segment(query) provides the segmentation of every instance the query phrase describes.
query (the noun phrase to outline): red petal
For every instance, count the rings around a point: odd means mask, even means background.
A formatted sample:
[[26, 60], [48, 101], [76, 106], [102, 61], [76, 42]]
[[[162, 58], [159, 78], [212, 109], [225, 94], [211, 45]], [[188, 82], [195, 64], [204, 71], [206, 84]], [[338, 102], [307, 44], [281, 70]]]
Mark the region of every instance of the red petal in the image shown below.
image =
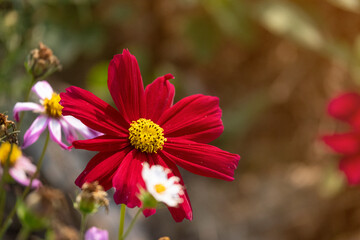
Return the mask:
[[215, 97], [200, 95], [193, 95], [185, 98], [178, 102], [164, 113], [157, 123], [164, 129], [165, 137], [181, 137], [181, 138], [203, 143], [208, 143], [219, 137], [223, 131], [223, 127], [221, 119], [221, 110], [219, 107], [219, 99]]
[[341, 120], [349, 122], [352, 116], [360, 110], [360, 95], [356, 93], [345, 93], [331, 100], [328, 106], [328, 113], [332, 116]]
[[175, 87], [167, 80], [174, 79], [173, 74], [167, 74], [163, 76], [158, 78], [152, 83], [147, 86], [145, 92], [147, 108], [146, 118], [156, 122], [165, 110], [166, 110], [172, 106], [175, 92]]
[[342, 170], [345, 174], [350, 185], [351, 184], [359, 184], [360, 182], [360, 156], [351, 156], [353, 157], [349, 157], [341, 159], [339, 166], [340, 170]]
[[129, 207], [132, 208], [136, 206], [140, 208], [141, 203], [137, 196], [139, 192], [139, 186], [145, 188], [145, 184], [141, 176], [141, 172], [143, 167], [142, 163], [147, 160], [146, 154], [142, 153], [135, 149], [124, 158], [113, 179], [113, 185], [116, 191], [114, 195], [114, 200], [116, 204], [125, 204]]
[[145, 116], [145, 106], [144, 89], [139, 67], [136, 58], [127, 50], [123, 50], [122, 54], [115, 55], [109, 65], [108, 72], [108, 87], [112, 97], [118, 109], [128, 122], [138, 119]]
[[90, 92], [80, 88], [73, 86], [66, 89], [66, 93], [60, 93], [61, 100], [60, 102], [63, 107], [62, 112], [63, 115], [71, 115], [83, 122], [87, 126], [91, 128], [100, 132], [105, 133], [109, 135], [117, 135], [121, 136], [126, 137], [128, 133], [129, 123], [127, 123], [118, 111], [117, 111], [111, 106]]
[[329, 146], [336, 152], [349, 155], [350, 154], [355, 154], [360, 152], [360, 135], [352, 132], [351, 133], [339, 134], [329, 135], [322, 138], [325, 143]]
[[103, 186], [106, 191], [112, 187], [112, 180], [115, 173], [122, 160], [128, 152], [129, 152], [130, 148], [128, 148], [118, 152], [101, 152], [97, 154], [91, 159], [82, 173], [78, 177], [75, 182], [76, 185], [80, 187], [86, 182], [99, 181], [99, 184]]
[[113, 136], [103, 135], [93, 139], [81, 140], [74, 141], [72, 142], [73, 146], [77, 149], [83, 149], [91, 151], [98, 151], [102, 152], [109, 151], [118, 151], [130, 145], [128, 138], [117, 138]]
[[171, 160], [181, 167], [193, 173], [204, 176], [209, 177], [217, 178], [229, 181], [234, 180], [234, 171], [237, 167], [240, 157], [239, 155], [230, 153], [213, 146], [178, 138], [171, 138], [165, 143], [163, 151], [159, 152], [160, 155]]
[[[191, 205], [187, 191], [184, 188], [184, 195], [181, 196], [183, 200], [183, 202], [177, 207], [168, 207], [169, 210], [173, 218], [176, 222], [180, 222], [184, 220], [185, 218], [191, 221], [193, 218], [192, 208]], [[160, 157], [158, 157], [156, 161], [156, 162], [166, 168], [169, 168], [172, 172], [172, 174], [170, 174], [170, 178], [173, 174], [174, 175], [180, 178], [180, 184], [184, 186], [184, 182], [180, 173], [178, 169], [175, 164], [174, 164], [170, 161], [165, 160]]]

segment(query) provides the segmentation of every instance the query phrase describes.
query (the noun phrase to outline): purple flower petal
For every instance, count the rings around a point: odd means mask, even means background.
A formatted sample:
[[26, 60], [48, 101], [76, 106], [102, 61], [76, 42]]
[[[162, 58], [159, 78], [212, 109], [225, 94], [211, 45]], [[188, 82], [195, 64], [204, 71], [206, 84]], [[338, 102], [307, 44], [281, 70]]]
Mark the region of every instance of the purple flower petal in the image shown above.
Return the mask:
[[30, 110], [36, 112], [42, 112], [44, 111], [44, 107], [38, 104], [30, 102], [19, 102], [15, 104], [13, 111], [14, 120], [19, 121], [19, 112], [24, 111], [28, 111]]
[[[13, 179], [19, 183], [24, 186], [28, 186], [30, 183], [30, 178], [27, 176], [25, 171], [23, 170], [25, 169], [18, 168], [15, 164], [15, 166], [9, 169], [9, 173]], [[41, 184], [41, 183], [38, 179], [34, 179], [31, 186], [32, 188], [36, 188], [40, 186]]]
[[107, 230], [100, 229], [95, 227], [92, 227], [86, 231], [85, 236], [85, 240], [107, 240], [109, 239]]
[[58, 119], [55, 119], [51, 118], [49, 124], [49, 129], [50, 137], [53, 141], [57, 143], [64, 149], [69, 150], [67, 145], [62, 142], [61, 139], [61, 125]]
[[53, 92], [53, 90], [49, 83], [46, 81], [39, 81], [32, 87], [32, 91], [36, 93], [40, 99], [44, 99], [46, 98], [51, 99]]
[[22, 148], [25, 148], [29, 146], [34, 143], [38, 139], [40, 135], [45, 129], [48, 123], [48, 117], [43, 115], [41, 115], [37, 117], [30, 127], [26, 132], [24, 136], [24, 140]]
[[74, 128], [70, 125], [68, 123], [65, 119], [64, 116], [61, 120], [60, 118], [60, 123], [63, 131], [65, 135], [66, 140], [69, 144], [73, 144], [71, 143], [79, 138], [78, 137], [76, 133]]

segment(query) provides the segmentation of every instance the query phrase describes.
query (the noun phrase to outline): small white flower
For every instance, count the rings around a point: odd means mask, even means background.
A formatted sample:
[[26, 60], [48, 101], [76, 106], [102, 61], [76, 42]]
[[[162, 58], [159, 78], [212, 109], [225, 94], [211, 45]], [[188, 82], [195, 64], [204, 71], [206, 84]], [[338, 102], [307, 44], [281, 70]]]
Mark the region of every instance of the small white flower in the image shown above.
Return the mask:
[[[9, 168], [8, 170], [10, 175], [13, 179], [19, 183], [24, 186], [28, 186], [30, 184], [30, 180], [29, 176], [33, 175], [36, 170], [36, 166], [32, 164], [30, 160], [24, 156], [23, 156], [21, 151], [17, 145], [8, 143], [9, 142], [1, 143], [0, 150], [0, 177], [3, 173], [3, 168], [7, 163]], [[42, 183], [37, 179], [33, 179], [31, 187], [35, 188], [39, 187]]]
[[32, 111], [40, 114], [34, 121], [30, 127], [26, 132], [24, 136], [23, 148], [25, 148], [36, 142], [43, 131], [48, 127], [51, 139], [65, 149], [68, 149], [68, 146], [62, 142], [61, 129], [64, 133], [67, 141], [71, 144], [73, 141], [78, 139], [76, 132], [78, 132], [86, 138], [93, 138], [98, 136], [101, 134], [89, 128], [77, 119], [71, 116], [62, 116], [62, 107], [59, 103], [60, 99], [60, 95], [55, 93], [49, 83], [45, 81], [39, 81], [32, 87], [32, 91], [36, 93], [40, 100], [40, 104], [29, 102], [22, 102], [16, 103], [13, 110], [14, 118], [17, 122], [19, 119], [19, 112], [24, 111]]
[[184, 194], [182, 185], [179, 183], [180, 179], [175, 176], [168, 178], [168, 176], [171, 172], [170, 170], [163, 167], [159, 165], [154, 165], [150, 167], [149, 164], [145, 162], [143, 165], [142, 173], [142, 177], [144, 180], [146, 186], [146, 190], [159, 202], [163, 202], [170, 207], [176, 207], [184, 201], [180, 196]]

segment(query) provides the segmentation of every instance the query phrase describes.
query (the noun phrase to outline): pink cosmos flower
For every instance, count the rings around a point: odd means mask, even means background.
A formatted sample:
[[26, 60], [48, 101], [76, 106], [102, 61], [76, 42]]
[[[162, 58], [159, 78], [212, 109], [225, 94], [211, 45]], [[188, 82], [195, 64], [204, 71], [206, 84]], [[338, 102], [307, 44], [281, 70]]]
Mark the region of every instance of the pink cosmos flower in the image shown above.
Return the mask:
[[[24, 186], [28, 186], [30, 184], [30, 180], [29, 176], [33, 175], [36, 170], [36, 166], [32, 164], [30, 160], [24, 156], [23, 156], [21, 151], [16, 144], [11, 144], [7, 142], [3, 142], [0, 147], [0, 177], [3, 173], [3, 168], [8, 160], [9, 173], [12, 178], [19, 183]], [[41, 183], [38, 179], [34, 179], [31, 186], [34, 188], [40, 187]]]
[[349, 132], [323, 136], [322, 140], [336, 152], [342, 155], [340, 162], [339, 167], [345, 174], [349, 183], [352, 184], [360, 184], [360, 95], [357, 93], [353, 93], [349, 92], [341, 95], [331, 100], [328, 106], [328, 111], [329, 115], [346, 123], [350, 126]]
[[[72, 115], [89, 127], [105, 134], [93, 139], [72, 142], [75, 148], [93, 151], [100, 151], [90, 161], [84, 170], [76, 180], [76, 184], [81, 187], [83, 183], [97, 181], [107, 190], [114, 186], [116, 191], [113, 198], [117, 204], [123, 203], [132, 208], [136, 206], [140, 207], [141, 203], [137, 196], [139, 190], [138, 186], [145, 187], [141, 174], [144, 162], [154, 165], [160, 165], [167, 169], [180, 179], [180, 184], [184, 185], [177, 165], [189, 171], [199, 175], [232, 181], [240, 156], [207, 144], [221, 135], [223, 128], [218, 98], [199, 94], [187, 97], [173, 105], [173, 101], [175, 90], [169, 80], [174, 78], [170, 73], [158, 78], [144, 89], [137, 60], [128, 50], [124, 50], [122, 54], [116, 55], [110, 63], [108, 71], [108, 87], [116, 106], [117, 110], [91, 93], [78, 87], [70, 87], [66, 89], [66, 93], [61, 93], [61, 103], [64, 115]], [[186, 190], [184, 190], [181, 204], [177, 207], [168, 207], [175, 221], [181, 221], [185, 218], [192, 220], [192, 210]], [[145, 216], [153, 215], [156, 210], [144, 211]]]
[[86, 231], [85, 236], [85, 240], [107, 240], [109, 239], [108, 235], [108, 231], [106, 230], [101, 229], [94, 227], [92, 227]]
[[60, 99], [60, 95], [55, 93], [49, 83], [45, 81], [39, 81], [32, 87], [32, 91], [40, 98], [40, 104], [29, 102], [20, 102], [15, 104], [13, 111], [15, 120], [19, 122], [19, 112], [24, 111], [28, 111], [30, 110], [39, 114], [28, 130], [26, 132], [24, 136], [23, 148], [25, 148], [36, 142], [43, 131], [48, 127], [51, 139], [65, 149], [70, 148], [61, 141], [62, 135], [61, 131], [62, 129], [69, 144], [78, 139], [76, 132], [78, 132], [86, 138], [93, 138], [100, 135], [99, 133], [87, 127], [74, 117], [70, 116], [62, 116], [62, 107], [59, 103]]

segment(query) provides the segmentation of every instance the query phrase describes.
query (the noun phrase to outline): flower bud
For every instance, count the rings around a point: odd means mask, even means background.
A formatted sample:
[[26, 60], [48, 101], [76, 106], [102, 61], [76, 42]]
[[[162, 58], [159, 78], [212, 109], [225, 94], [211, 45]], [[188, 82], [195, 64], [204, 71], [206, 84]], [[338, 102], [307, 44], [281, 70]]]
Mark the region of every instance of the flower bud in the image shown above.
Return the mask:
[[97, 180], [96, 182], [90, 183], [87, 182], [83, 184], [81, 193], [77, 196], [76, 201], [74, 204], [75, 208], [77, 208], [81, 213], [85, 214], [89, 214], [97, 212], [99, 207], [104, 206], [108, 212], [108, 210], [109, 202], [107, 198], [107, 194], [104, 190], [102, 186], [98, 184]]
[[142, 208], [150, 209], [155, 208], [157, 207], [158, 203], [158, 201], [154, 198], [152, 194], [151, 194], [147, 191], [142, 188], [140, 188], [140, 192], [137, 197], [138, 197], [142, 204]]
[[53, 53], [52, 50], [42, 43], [40, 42], [39, 44], [39, 48], [33, 49], [30, 53], [28, 57], [27, 65], [27, 69], [33, 77], [35, 79], [44, 78], [57, 71], [61, 70], [61, 68], [62, 68], [58, 59]]

